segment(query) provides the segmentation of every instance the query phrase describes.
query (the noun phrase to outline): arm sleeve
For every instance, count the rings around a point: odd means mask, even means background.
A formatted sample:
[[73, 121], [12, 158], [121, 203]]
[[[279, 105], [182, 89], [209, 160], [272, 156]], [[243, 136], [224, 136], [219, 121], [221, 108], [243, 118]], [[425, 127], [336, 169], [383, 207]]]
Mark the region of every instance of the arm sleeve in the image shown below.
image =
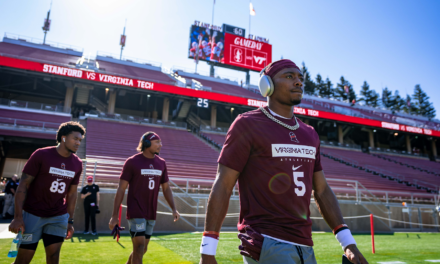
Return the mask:
[[164, 171], [163, 171], [160, 184], [161, 184], [165, 183], [169, 181], [167, 169], [166, 162], [164, 166]]
[[133, 174], [132, 172], [131, 159], [128, 159], [124, 164], [120, 177], [120, 179], [124, 180], [128, 182], [130, 182], [131, 179]]
[[34, 177], [37, 177], [39, 173], [41, 165], [42, 159], [41, 151], [39, 150], [38, 150], [34, 152], [26, 163], [22, 171], [22, 172]]
[[320, 147], [320, 143], [318, 143], [318, 146], [316, 152], [315, 161], [314, 172], [322, 171], [323, 169], [321, 163]]
[[234, 122], [231, 126], [227, 134], [226, 139], [219, 157], [218, 163], [235, 170], [241, 173], [246, 165], [248, 160], [251, 153], [251, 148], [252, 128], [246, 124], [246, 120], [240, 115]]
[[100, 186], [96, 185], [96, 189], [97, 187], [96, 192], [99, 192], [99, 187]]

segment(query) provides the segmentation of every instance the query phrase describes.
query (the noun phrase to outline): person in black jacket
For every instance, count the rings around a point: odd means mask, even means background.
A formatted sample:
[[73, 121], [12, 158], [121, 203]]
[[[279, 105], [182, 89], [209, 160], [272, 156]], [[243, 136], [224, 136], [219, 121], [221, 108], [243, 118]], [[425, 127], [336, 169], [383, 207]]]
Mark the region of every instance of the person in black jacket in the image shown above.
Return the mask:
[[89, 234], [89, 223], [91, 219], [92, 231], [92, 235], [97, 235], [96, 226], [96, 220], [95, 216], [98, 209], [99, 211], [99, 202], [100, 198], [99, 193], [99, 186], [93, 183], [93, 176], [88, 176], [87, 181], [88, 185], [83, 188], [81, 192], [81, 198], [84, 199], [85, 221], [85, 229], [84, 234]]
[[10, 180], [7, 183], [5, 187], [5, 205], [4, 205], [2, 214], [3, 218], [12, 218], [14, 214], [14, 199], [16, 190], [18, 186], [18, 178], [17, 174], [14, 174]]

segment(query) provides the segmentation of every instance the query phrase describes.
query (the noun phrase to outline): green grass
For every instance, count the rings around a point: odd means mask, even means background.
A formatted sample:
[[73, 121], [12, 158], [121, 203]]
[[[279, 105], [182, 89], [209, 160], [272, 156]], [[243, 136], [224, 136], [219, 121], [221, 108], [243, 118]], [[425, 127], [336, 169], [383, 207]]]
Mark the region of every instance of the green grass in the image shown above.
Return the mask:
[[[376, 235], [376, 254], [371, 254], [371, 235], [354, 235], [361, 251], [370, 263], [398, 261], [408, 263], [431, 263], [424, 260], [440, 260], [440, 234], [422, 233], [399, 233], [391, 235]], [[121, 237], [119, 245], [109, 236], [101, 236], [97, 237], [80, 235], [76, 235], [72, 240], [67, 241], [63, 244], [60, 263], [124, 263], [132, 250], [131, 239], [127, 236]], [[199, 250], [201, 238], [201, 233], [184, 233], [182, 234], [157, 234], [152, 237], [147, 254], [144, 257], [144, 263], [199, 263]], [[343, 253], [332, 233], [314, 233], [313, 238], [315, 245], [314, 249], [319, 264], [340, 264]], [[239, 241], [235, 233], [222, 233], [217, 253], [217, 259], [219, 263], [242, 263], [242, 258], [238, 250]], [[0, 239], [0, 263], [12, 263], [13, 259], [6, 258], [12, 239]], [[43, 243], [41, 241], [32, 263], [45, 263], [45, 255]]]

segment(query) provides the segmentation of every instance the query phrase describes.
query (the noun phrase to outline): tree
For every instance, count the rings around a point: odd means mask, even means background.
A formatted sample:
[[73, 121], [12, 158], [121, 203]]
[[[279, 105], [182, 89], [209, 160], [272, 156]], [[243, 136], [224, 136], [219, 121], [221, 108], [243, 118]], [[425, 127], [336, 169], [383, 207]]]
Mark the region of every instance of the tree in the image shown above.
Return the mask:
[[399, 95], [399, 91], [397, 89], [394, 94], [395, 95], [391, 97], [391, 107], [390, 107], [393, 112], [395, 111], [399, 111], [403, 110], [404, 106], [406, 105], [406, 101]]
[[305, 93], [310, 94], [315, 94], [315, 90], [316, 86], [312, 79], [311, 80], [310, 74], [308, 71], [307, 66], [306, 68], [304, 61], [302, 64], [302, 72], [304, 76], [304, 84], [305, 88], [304, 89]]
[[393, 104], [392, 99], [392, 92], [386, 87], [385, 87], [382, 92], [382, 105], [387, 108], [390, 108], [392, 105]]
[[418, 112], [415, 106], [412, 102], [411, 96], [407, 94], [406, 97], [405, 104], [402, 108], [403, 111], [409, 114]]
[[333, 85], [329, 79], [328, 77], [327, 77], [322, 87], [323, 88], [319, 90], [319, 95], [322, 97], [326, 98], [330, 98], [334, 96], [334, 90]]
[[[353, 89], [351, 84], [342, 76], [341, 75], [340, 82], [341, 83], [338, 83], [336, 88], [335, 91], [335, 97], [340, 99], [344, 101], [348, 101], [347, 100], [351, 103], [354, 99], [356, 102], [356, 95], [354, 89]], [[346, 87], [348, 87], [348, 94], [346, 88]]]
[[364, 101], [367, 106], [377, 107], [378, 105], [379, 94], [375, 91], [369, 88], [371, 87], [369, 85], [365, 80], [361, 88], [360, 94], [361, 96], [359, 100], [360, 101]]
[[429, 102], [429, 98], [426, 93], [422, 90], [419, 84], [417, 84], [414, 89], [413, 99], [415, 106], [416, 113], [419, 115], [430, 118], [430, 119], [435, 117], [436, 115], [436, 111], [431, 102]]
[[318, 94], [318, 95], [322, 96], [322, 93], [325, 92], [325, 85], [324, 80], [323, 80], [321, 75], [319, 73], [316, 77], [315, 82], [315, 87], [316, 91]]
[[370, 105], [370, 106], [374, 107], [378, 107], [380, 105], [379, 100], [380, 95], [375, 90], [371, 90]]
[[370, 105], [370, 98], [371, 92], [370, 87], [366, 81], [365, 80], [362, 86], [361, 85], [360, 97], [359, 101], [364, 101], [366, 105]]

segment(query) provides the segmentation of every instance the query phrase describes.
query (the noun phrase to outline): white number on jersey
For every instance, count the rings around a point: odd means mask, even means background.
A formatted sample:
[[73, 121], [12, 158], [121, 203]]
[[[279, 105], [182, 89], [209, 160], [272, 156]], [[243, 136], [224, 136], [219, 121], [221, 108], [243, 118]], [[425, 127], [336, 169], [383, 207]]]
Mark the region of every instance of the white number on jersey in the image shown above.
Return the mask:
[[53, 181], [50, 188], [50, 191], [54, 193], [57, 192], [61, 194], [65, 192], [66, 184], [63, 182]]
[[297, 195], [298, 196], [304, 196], [305, 192], [306, 192], [306, 188], [304, 182], [301, 181], [297, 178], [304, 177], [304, 172], [293, 172], [293, 174], [294, 182], [297, 187], [301, 187], [301, 189], [297, 188], [295, 188], [295, 192]]
[[153, 190], [155, 185], [155, 183], [154, 179], [150, 179], [149, 182], [149, 189]]

